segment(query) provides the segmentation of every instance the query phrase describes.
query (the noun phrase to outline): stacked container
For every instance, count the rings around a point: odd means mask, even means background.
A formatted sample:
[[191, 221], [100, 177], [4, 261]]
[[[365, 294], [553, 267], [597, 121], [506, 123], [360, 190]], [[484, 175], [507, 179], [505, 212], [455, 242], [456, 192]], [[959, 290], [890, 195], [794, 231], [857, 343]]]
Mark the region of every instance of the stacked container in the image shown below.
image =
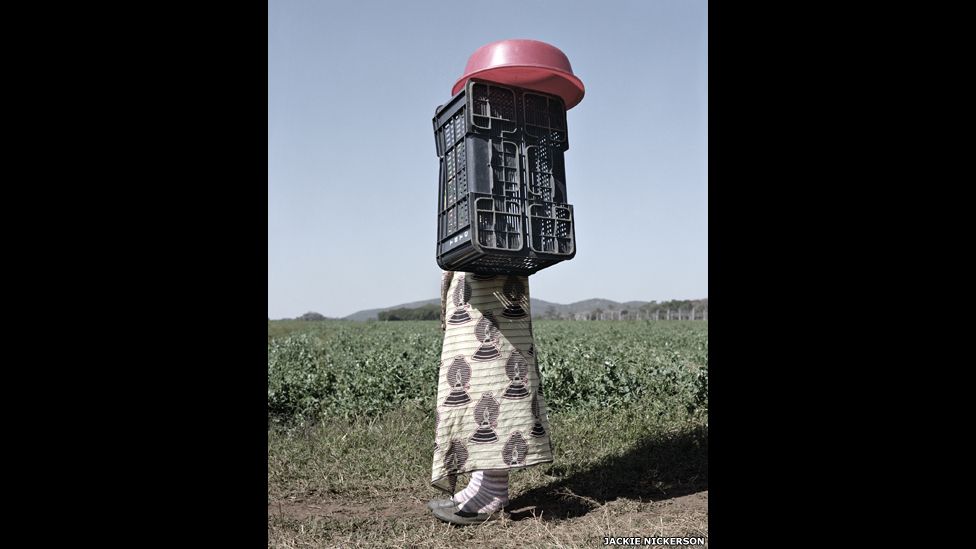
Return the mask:
[[573, 257], [576, 251], [572, 206], [567, 202], [564, 153], [568, 148], [566, 109], [562, 98], [543, 92], [470, 78], [448, 104], [438, 108], [433, 121], [437, 154], [440, 159], [438, 214], [437, 262], [443, 270], [496, 274], [528, 275]]

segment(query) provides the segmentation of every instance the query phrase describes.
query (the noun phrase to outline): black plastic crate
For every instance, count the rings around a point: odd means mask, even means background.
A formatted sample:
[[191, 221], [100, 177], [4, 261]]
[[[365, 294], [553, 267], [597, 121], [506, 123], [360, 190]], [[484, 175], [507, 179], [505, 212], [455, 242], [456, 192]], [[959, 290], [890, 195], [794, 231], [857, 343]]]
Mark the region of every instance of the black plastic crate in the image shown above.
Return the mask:
[[573, 219], [573, 209], [571, 205], [545, 202], [529, 202], [527, 206], [528, 226], [528, 237], [527, 242], [530, 249], [535, 252], [541, 254], [575, 255], [575, 239]]
[[448, 104], [438, 108], [434, 118], [435, 144], [440, 158], [437, 261], [444, 270], [528, 275], [575, 256], [575, 244], [572, 206], [567, 204], [563, 152], [568, 149], [565, 111], [561, 98], [528, 90], [472, 80]]

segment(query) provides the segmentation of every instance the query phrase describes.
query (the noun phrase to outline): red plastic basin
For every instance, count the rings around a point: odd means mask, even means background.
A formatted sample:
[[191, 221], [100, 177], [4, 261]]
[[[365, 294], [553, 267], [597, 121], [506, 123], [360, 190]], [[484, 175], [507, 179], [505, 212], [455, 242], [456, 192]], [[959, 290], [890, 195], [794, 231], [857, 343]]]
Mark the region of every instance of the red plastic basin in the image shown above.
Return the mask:
[[582, 81], [574, 75], [569, 61], [565, 54], [556, 47], [540, 41], [523, 39], [509, 39], [491, 43], [479, 48], [469, 57], [464, 74], [455, 84], [452, 90], [452, 95], [457, 94], [471, 77], [494, 82], [531, 89], [559, 96], [563, 99], [567, 110], [577, 105], [583, 98], [585, 91]]

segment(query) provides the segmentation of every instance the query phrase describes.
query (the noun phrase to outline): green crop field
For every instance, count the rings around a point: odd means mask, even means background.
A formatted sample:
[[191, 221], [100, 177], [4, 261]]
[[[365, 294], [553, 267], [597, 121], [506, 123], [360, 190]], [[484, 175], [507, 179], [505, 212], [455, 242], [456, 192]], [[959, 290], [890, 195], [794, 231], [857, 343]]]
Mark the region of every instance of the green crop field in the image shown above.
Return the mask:
[[429, 486], [433, 439], [435, 395], [442, 333], [437, 322], [270, 321], [268, 330], [269, 544], [278, 547], [324, 547], [372, 544], [443, 547], [477, 540], [497, 546], [547, 545], [580, 546], [602, 543], [603, 536], [707, 536], [708, 322], [598, 321], [583, 322], [538, 320], [534, 322], [536, 349], [549, 409], [555, 462], [512, 473], [511, 508], [528, 510], [512, 519], [459, 529], [435, 520], [424, 505], [428, 499], [442, 495]]

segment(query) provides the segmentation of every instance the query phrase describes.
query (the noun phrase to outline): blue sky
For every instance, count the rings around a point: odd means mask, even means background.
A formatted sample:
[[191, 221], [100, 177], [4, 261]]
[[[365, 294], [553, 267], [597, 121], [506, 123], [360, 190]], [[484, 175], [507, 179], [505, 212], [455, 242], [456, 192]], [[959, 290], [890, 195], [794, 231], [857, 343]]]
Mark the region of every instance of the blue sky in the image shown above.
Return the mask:
[[707, 183], [707, 2], [698, 0], [566, 1], [543, 0], [433, 1], [351, 0], [347, 1], [271, 0], [268, 9], [268, 317], [295, 317], [312, 310], [336, 318], [361, 310], [437, 297], [440, 270], [435, 261], [436, 212], [438, 167], [431, 121], [435, 107], [449, 100], [451, 87], [462, 73], [469, 55], [485, 43], [508, 38], [531, 38], [561, 48], [586, 86], [586, 97], [568, 115], [570, 149], [565, 153], [567, 194], [576, 216], [577, 256], [530, 277], [532, 297], [564, 304], [598, 296], [619, 301], [707, 298], [708, 294]]

